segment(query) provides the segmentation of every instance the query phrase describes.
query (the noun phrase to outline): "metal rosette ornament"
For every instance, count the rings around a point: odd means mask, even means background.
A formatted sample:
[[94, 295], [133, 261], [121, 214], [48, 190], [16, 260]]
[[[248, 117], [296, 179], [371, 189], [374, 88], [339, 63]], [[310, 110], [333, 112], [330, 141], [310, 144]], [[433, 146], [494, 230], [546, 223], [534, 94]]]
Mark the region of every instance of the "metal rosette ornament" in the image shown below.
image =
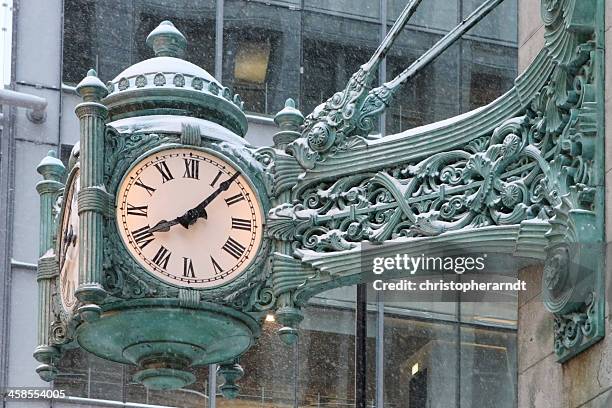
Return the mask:
[[600, 324], [595, 324], [603, 296], [600, 285], [596, 280], [598, 268], [602, 267], [601, 262], [604, 256], [602, 244], [593, 239], [598, 236], [594, 213], [586, 210], [569, 210], [568, 197], [562, 197], [562, 203], [556, 208], [555, 215], [550, 221], [551, 228], [546, 235], [550, 242], [542, 278], [542, 299], [547, 310], [554, 314], [554, 349], [561, 362], [569, 350], [580, 349], [583, 344], [595, 336]]

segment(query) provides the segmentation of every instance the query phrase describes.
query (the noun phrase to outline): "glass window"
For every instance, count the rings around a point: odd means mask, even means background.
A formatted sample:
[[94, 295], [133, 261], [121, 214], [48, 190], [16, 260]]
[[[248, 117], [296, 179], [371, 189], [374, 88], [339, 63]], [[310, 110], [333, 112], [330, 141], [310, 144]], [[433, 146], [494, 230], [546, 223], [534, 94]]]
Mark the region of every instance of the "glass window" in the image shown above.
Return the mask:
[[468, 111], [485, 105], [493, 101], [512, 88], [517, 74], [517, 48], [513, 46], [493, 44], [472, 39], [462, 41], [462, 111]]
[[329, 404], [347, 405], [354, 401], [355, 365], [355, 339], [354, 335], [355, 309], [341, 309], [314, 307], [307, 307], [306, 314], [305, 329], [300, 336], [300, 406], [318, 406], [315, 404]]
[[187, 39], [187, 47], [183, 58], [203, 68], [214, 76], [215, 50], [215, 20], [216, 4], [215, 0], [135, 0], [133, 10], [135, 21], [133, 40], [132, 64], [154, 56], [152, 51], [143, 40], [163, 20], [171, 20]]
[[[256, 403], [264, 407], [292, 407], [293, 405], [297, 371], [296, 366], [297, 362], [296, 345], [289, 346], [282, 342], [276, 331], [282, 326], [275, 322], [267, 322], [263, 325], [261, 334], [256, 344], [240, 359], [240, 363], [244, 370], [245, 374], [238, 382], [240, 389], [240, 394], [236, 400], [228, 400], [220, 396], [217, 400], [217, 407], [223, 408], [249, 406]], [[222, 378], [218, 378], [219, 383], [223, 382]]]
[[460, 352], [461, 366], [461, 402], [460, 406], [465, 408], [480, 407], [512, 408], [516, 406], [516, 386], [517, 382], [516, 369], [516, 333], [512, 331], [495, 330], [478, 327], [461, 326], [461, 348]]
[[[402, 85], [391, 105], [387, 110], [386, 121], [386, 134], [398, 133], [408, 129], [451, 117], [459, 114], [459, 74], [458, 65], [459, 45], [455, 44], [448, 49], [431, 64], [422, 70], [414, 77]], [[387, 58], [387, 81], [391, 80], [407, 68], [419, 57], [440, 39], [441, 35], [408, 29], [404, 30], [397, 39]]]
[[[413, 29], [419, 29], [425, 31], [434, 31], [440, 33], [444, 33], [450, 30], [457, 24], [458, 6], [461, 2], [444, 0], [432, 0], [428, 1], [422, 1], [413, 17], [408, 23], [408, 28]], [[407, 0], [382, 0], [387, 2], [387, 24], [393, 24], [407, 4]]]
[[[386, 133], [391, 134], [451, 117], [488, 104], [511, 88], [517, 75], [517, 15], [516, 0], [503, 3], [482, 20], [466, 34], [465, 38], [448, 49], [429, 66], [404, 85], [387, 111], [386, 122]], [[422, 2], [411, 21], [397, 39], [387, 58], [387, 80], [393, 78], [429, 48], [462, 19], [467, 17], [483, 1], [477, 0], [464, 0], [458, 10], [456, 2]], [[398, 16], [405, 4], [394, 0], [388, 0], [390, 23]]]
[[64, 0], [64, 25], [63, 68], [62, 77], [64, 82], [76, 84], [80, 81], [90, 67], [98, 68], [97, 59], [96, 57], [97, 53], [94, 49], [94, 43], [93, 39], [95, 35], [94, 31], [96, 17], [95, 10], [95, 0], [84, 1], [74, 0]]
[[107, 361], [99, 358], [80, 349], [75, 349], [65, 353], [61, 360], [58, 368], [59, 372], [57, 377], [53, 384], [55, 389], [66, 391], [66, 395], [76, 397], [106, 400], [124, 401], [171, 406], [197, 407], [207, 400], [207, 389], [208, 367], [199, 367], [191, 371], [196, 375], [196, 382], [182, 390], [164, 391], [149, 390], [140, 384], [133, 382], [132, 378], [138, 368]]
[[[468, 37], [478, 37], [482, 39], [498, 40], [502, 43], [511, 43], [516, 48], [518, 25], [517, 23], [518, 19], [517, 1], [503, 1], [488, 15], [469, 31]], [[462, 16], [465, 18], [484, 2], [481, 0], [462, 0]]]
[[345, 19], [351, 18], [359, 20], [368, 20], [372, 22], [378, 23], [380, 19], [380, 6], [377, 1], [355, 0], [310, 0], [304, 2], [304, 9], [310, 11], [318, 12], [330, 15], [336, 15]]
[[456, 407], [458, 346], [458, 328], [456, 324], [416, 320], [386, 313], [384, 321], [384, 408]]
[[224, 9], [223, 52], [223, 84], [232, 88], [235, 92], [240, 94], [245, 104], [245, 110], [265, 114], [273, 114], [282, 109], [287, 98], [297, 98], [299, 93], [300, 69], [300, 39], [301, 13], [293, 7], [279, 6], [241, 0], [226, 0]]
[[361, 65], [367, 62], [376, 49], [380, 41], [380, 25], [366, 21], [354, 19], [327, 13], [304, 11], [303, 57], [304, 71], [302, 89], [302, 100], [301, 107], [304, 112], [310, 112], [319, 104], [325, 101], [335, 93], [344, 89], [351, 75], [358, 70]]
[[64, 0], [63, 81], [68, 84], [77, 84], [85, 75], [88, 69], [94, 67], [103, 81], [111, 80], [126, 68], [135, 63], [153, 56], [152, 52], [145, 44], [146, 37], [162, 20], [171, 20], [186, 37], [188, 41], [185, 59], [204, 68], [210, 73], [214, 73], [215, 41], [215, 0], [108, 0], [104, 1], [86, 0]]
[[[461, 41], [461, 81], [462, 87], [461, 112], [465, 112], [488, 104], [512, 88], [518, 73], [517, 68], [518, 57], [517, 38], [517, 1], [501, 2], [498, 7], [485, 17], [468, 32]], [[463, 0], [462, 15], [464, 19], [483, 2], [479, 0]]]

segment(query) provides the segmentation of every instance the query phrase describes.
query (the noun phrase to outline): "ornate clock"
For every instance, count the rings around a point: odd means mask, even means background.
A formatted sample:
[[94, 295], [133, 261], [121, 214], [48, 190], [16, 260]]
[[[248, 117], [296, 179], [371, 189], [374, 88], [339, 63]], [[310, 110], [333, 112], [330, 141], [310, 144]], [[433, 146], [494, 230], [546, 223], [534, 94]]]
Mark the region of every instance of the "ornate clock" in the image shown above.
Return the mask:
[[78, 195], [80, 184], [80, 169], [77, 163], [72, 170], [68, 178], [67, 185], [63, 196], [64, 204], [60, 222], [61, 228], [58, 243], [58, 258], [60, 271], [58, 284], [61, 301], [63, 307], [66, 312], [72, 312], [77, 300], [74, 293], [78, 284], [79, 262], [79, 242], [78, 238], [79, 226], [78, 203]]
[[[40, 303], [46, 305], [53, 296], [63, 300], [40, 312], [39, 346], [35, 352], [41, 377], [50, 381], [57, 373], [56, 362], [69, 342], [105, 359], [140, 367], [133, 379], [153, 389], [176, 389], [196, 381], [190, 368], [219, 362], [225, 382], [221, 389], [232, 395], [238, 391], [235, 382], [241, 372], [236, 360], [253, 345], [260, 332], [260, 321], [274, 299], [271, 289], [263, 290], [270, 273], [269, 241], [264, 241], [264, 215], [270, 204], [268, 180], [252, 146], [243, 140], [248, 126], [241, 99], [200, 67], [180, 58], [186, 45], [185, 37], [169, 22], [162, 22], [147, 39], [156, 56], [127, 68], [105, 86], [92, 69], [76, 88], [83, 101], [74, 109], [81, 124], [78, 156], [80, 171], [73, 171], [64, 190], [64, 209], [56, 230], [52, 205], [62, 187], [64, 167], [56, 157], [47, 157], [37, 168], [45, 179], [36, 187], [41, 195], [41, 219], [46, 220], [41, 232], [41, 259], [38, 267]], [[47, 251], [55, 240], [55, 251]]]
[[252, 184], [236, 165], [209, 150], [179, 147], [161, 150], [151, 154], [136, 162], [124, 177], [117, 194], [116, 213], [117, 228], [124, 244], [130, 253], [146, 271], [164, 282], [181, 287], [198, 288], [209, 288], [222, 285], [236, 278], [250, 266], [255, 258], [262, 239], [262, 208]]
[[[80, 175], [72, 175], [65, 193], [65, 207], [58, 232], [53, 205], [63, 186], [64, 165], [51, 152], [36, 168], [44, 179], [36, 185], [41, 198], [41, 243], [37, 275], [39, 290], [39, 335], [35, 358], [42, 363], [36, 370], [46, 382], [54, 379], [60, 355], [74, 344], [104, 359], [138, 366], [133, 379], [152, 389], [177, 389], [196, 381], [191, 368], [216, 363], [225, 381], [220, 390], [229, 398], [238, 395], [237, 379], [244, 373], [238, 362], [259, 336], [265, 315], [273, 311], [282, 340], [295, 343], [303, 307], [313, 295], [336, 287], [367, 282], [371, 277], [363, 266], [364, 244], [399, 243], [417, 256], [424, 246], [442, 251], [467, 239], [482, 251], [541, 260], [548, 257], [543, 280], [543, 302], [555, 317], [555, 353], [563, 362], [599, 341], [605, 334], [604, 258], [600, 252], [604, 244], [602, 166], [603, 97], [593, 89], [603, 89], [601, 31], [592, 2], [559, 2], [543, 9], [547, 41], [546, 48], [516, 81], [516, 87], [487, 106], [443, 122], [384, 137], [369, 137], [378, 116], [387, 108], [399, 86], [422, 69], [500, 2], [486, 1], [413, 65], [382, 86], [372, 89], [379, 65], [419, 1], [410, 1], [375, 54], [352, 75], [346, 87], [304, 118], [291, 101], [274, 118], [279, 127], [272, 147], [255, 149], [243, 141], [248, 125], [241, 100], [205, 70], [181, 58], [187, 45], [184, 36], [168, 21], [163, 22], [146, 38], [156, 56], [127, 68], [105, 86], [92, 69], [76, 88], [83, 101], [75, 109], [80, 125]], [[71, 285], [79, 271], [75, 313], [58, 313], [53, 291], [60, 287], [65, 309], [74, 306]], [[372, 245], [377, 254], [388, 256], [390, 246]], [[559, 273], [568, 285], [549, 285]], [[557, 261], [572, 257], [574, 268]], [[77, 194], [79, 224], [74, 218]], [[264, 208], [267, 217], [264, 241]]]

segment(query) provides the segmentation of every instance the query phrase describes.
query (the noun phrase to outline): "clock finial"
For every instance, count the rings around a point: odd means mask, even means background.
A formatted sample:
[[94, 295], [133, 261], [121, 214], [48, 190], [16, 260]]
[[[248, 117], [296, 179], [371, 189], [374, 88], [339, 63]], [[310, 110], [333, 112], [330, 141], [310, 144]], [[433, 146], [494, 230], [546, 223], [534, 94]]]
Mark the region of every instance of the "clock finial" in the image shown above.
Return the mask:
[[77, 85], [76, 90], [78, 94], [82, 97], [85, 102], [95, 102], [106, 96], [108, 92], [107, 88], [98, 77], [96, 72], [94, 69], [90, 69], [87, 73], [87, 76]]
[[288, 144], [299, 138], [301, 134], [299, 131], [301, 126], [304, 122], [304, 117], [300, 111], [296, 107], [295, 101], [290, 98], [285, 101], [285, 107], [275, 115], [274, 122], [279, 126], [280, 130], [273, 137], [275, 147], [285, 150]]
[[167, 20], [161, 22], [148, 36], [146, 40], [146, 44], [153, 49], [156, 57], [170, 57], [181, 58], [184, 54], [187, 43], [186, 39], [182, 33], [171, 22]]
[[43, 176], [45, 180], [59, 181], [62, 179], [65, 169], [65, 167], [61, 160], [57, 158], [57, 154], [54, 150], [50, 150], [45, 158], [44, 157], [37, 167], [37, 171]]

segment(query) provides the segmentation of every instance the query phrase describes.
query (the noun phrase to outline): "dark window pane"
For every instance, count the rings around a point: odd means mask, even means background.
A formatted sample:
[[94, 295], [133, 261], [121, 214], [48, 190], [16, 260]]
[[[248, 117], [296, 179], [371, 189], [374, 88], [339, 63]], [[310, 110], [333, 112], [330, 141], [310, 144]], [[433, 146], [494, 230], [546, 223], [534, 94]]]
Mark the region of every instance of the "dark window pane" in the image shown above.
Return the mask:
[[95, 17], [95, 0], [64, 0], [64, 36], [63, 63], [63, 79], [65, 82], [76, 83], [84, 76], [89, 68], [96, 67], [96, 61], [93, 42]]
[[[516, 1], [507, 1], [489, 14], [465, 35], [465, 39], [457, 42], [437, 58], [433, 63], [404, 85], [387, 111], [386, 124], [386, 133], [391, 134], [451, 117], [488, 104], [511, 88], [517, 73], [516, 16]], [[459, 22], [459, 13], [464, 18], [483, 2], [466, 0], [457, 11], [456, 3], [435, 5], [436, 1], [421, 5], [411, 22], [397, 40], [387, 58], [387, 79], [391, 79], [408, 66], [436, 42], [451, 28]], [[395, 18], [403, 7], [394, 0], [388, 0], [389, 14]]]
[[380, 6], [377, 1], [359, 0], [309, 0], [304, 2], [304, 6], [305, 10], [340, 16], [344, 18], [353, 18], [357, 20], [367, 20], [378, 23], [380, 18]]
[[[402, 85], [387, 111], [386, 120], [386, 133], [391, 134], [451, 117], [459, 114], [459, 45], [455, 44], [438, 57], [433, 63], [426, 67], [414, 77]], [[440, 35], [419, 31], [406, 29], [399, 37], [387, 58], [387, 80], [391, 80], [412, 64], [419, 57], [440, 39]]]
[[442, 407], [449, 408], [456, 407], [458, 373], [457, 368], [457, 342], [458, 328], [457, 324], [428, 322], [415, 320], [399, 315], [386, 314], [384, 332], [384, 367], [385, 373], [384, 378], [385, 408], [406, 408]]
[[171, 20], [187, 39], [188, 43], [185, 59], [194, 63], [213, 73], [214, 69], [215, 29], [215, 0], [209, 0], [105, 0], [64, 0], [64, 31], [63, 82], [75, 85], [83, 78], [89, 68], [95, 68], [103, 81], [110, 80], [130, 65], [153, 56], [152, 51], [144, 44], [147, 36], [162, 20]]
[[505, 46], [465, 39], [462, 43], [462, 78], [463, 111], [471, 110], [490, 103], [512, 88], [517, 74], [517, 47]]
[[[420, 28], [418, 29], [441, 33], [446, 32], [452, 28], [457, 24], [458, 8], [459, 3], [457, 1], [441, 0], [430, 0], [421, 2], [409, 23], [408, 27], [411, 29]], [[388, 23], [392, 25], [407, 4], [407, 0], [382, 0], [387, 2]]]
[[[483, 39], [489, 39], [498, 40], [502, 42], [514, 44], [516, 47], [518, 26], [517, 21], [517, 0], [504, 1], [494, 10], [469, 31], [469, 37], [479, 37]], [[463, 0], [462, 12], [464, 18], [466, 17], [482, 4], [484, 0]]]
[[241, 96], [245, 104], [245, 110], [259, 113], [272, 114], [282, 109], [287, 98], [297, 98], [299, 86], [300, 48], [299, 40], [300, 32], [300, 12], [292, 8], [268, 5], [240, 0], [226, 0], [224, 14], [223, 84], [230, 87]]
[[331, 97], [335, 93], [344, 89], [351, 75], [358, 70], [361, 65], [367, 62], [376, 49], [380, 41], [380, 25], [373, 23], [328, 14], [309, 12], [304, 12], [303, 62], [304, 70], [302, 89], [302, 108], [305, 113], [311, 112], [317, 105]]
[[[304, 320], [301, 325], [299, 345], [299, 377], [298, 390], [300, 407], [336, 407], [355, 406], [355, 349], [356, 287], [352, 286], [328, 291], [317, 296], [304, 310]], [[375, 316], [368, 312], [367, 323], [365, 381], [367, 406], [372, 406], [371, 403], [375, 396]]]
[[516, 406], [516, 386], [517, 382], [516, 373], [516, 333], [512, 331], [491, 330], [487, 329], [462, 326], [461, 331], [461, 375], [461, 407], [483, 407], [512, 408]]
[[[246, 374], [239, 380], [240, 392], [237, 400], [233, 401], [222, 398], [217, 398], [217, 407], [223, 408], [247, 406], [255, 406], [263, 402], [265, 406], [292, 407], [294, 395], [294, 367], [296, 363], [296, 357], [294, 351], [295, 345], [289, 346], [282, 342], [276, 331], [283, 326], [275, 322], [265, 322], [262, 328], [262, 332], [256, 344], [239, 360]], [[218, 381], [223, 382], [220, 377]]]
[[[465, 112], [488, 104], [513, 87], [517, 72], [518, 51], [517, 46], [517, 1], [505, 1], [483, 19], [466, 34], [461, 42], [462, 59], [461, 78], [462, 89], [461, 112]], [[479, 0], [464, 0], [462, 10], [464, 19], [483, 2]]]

